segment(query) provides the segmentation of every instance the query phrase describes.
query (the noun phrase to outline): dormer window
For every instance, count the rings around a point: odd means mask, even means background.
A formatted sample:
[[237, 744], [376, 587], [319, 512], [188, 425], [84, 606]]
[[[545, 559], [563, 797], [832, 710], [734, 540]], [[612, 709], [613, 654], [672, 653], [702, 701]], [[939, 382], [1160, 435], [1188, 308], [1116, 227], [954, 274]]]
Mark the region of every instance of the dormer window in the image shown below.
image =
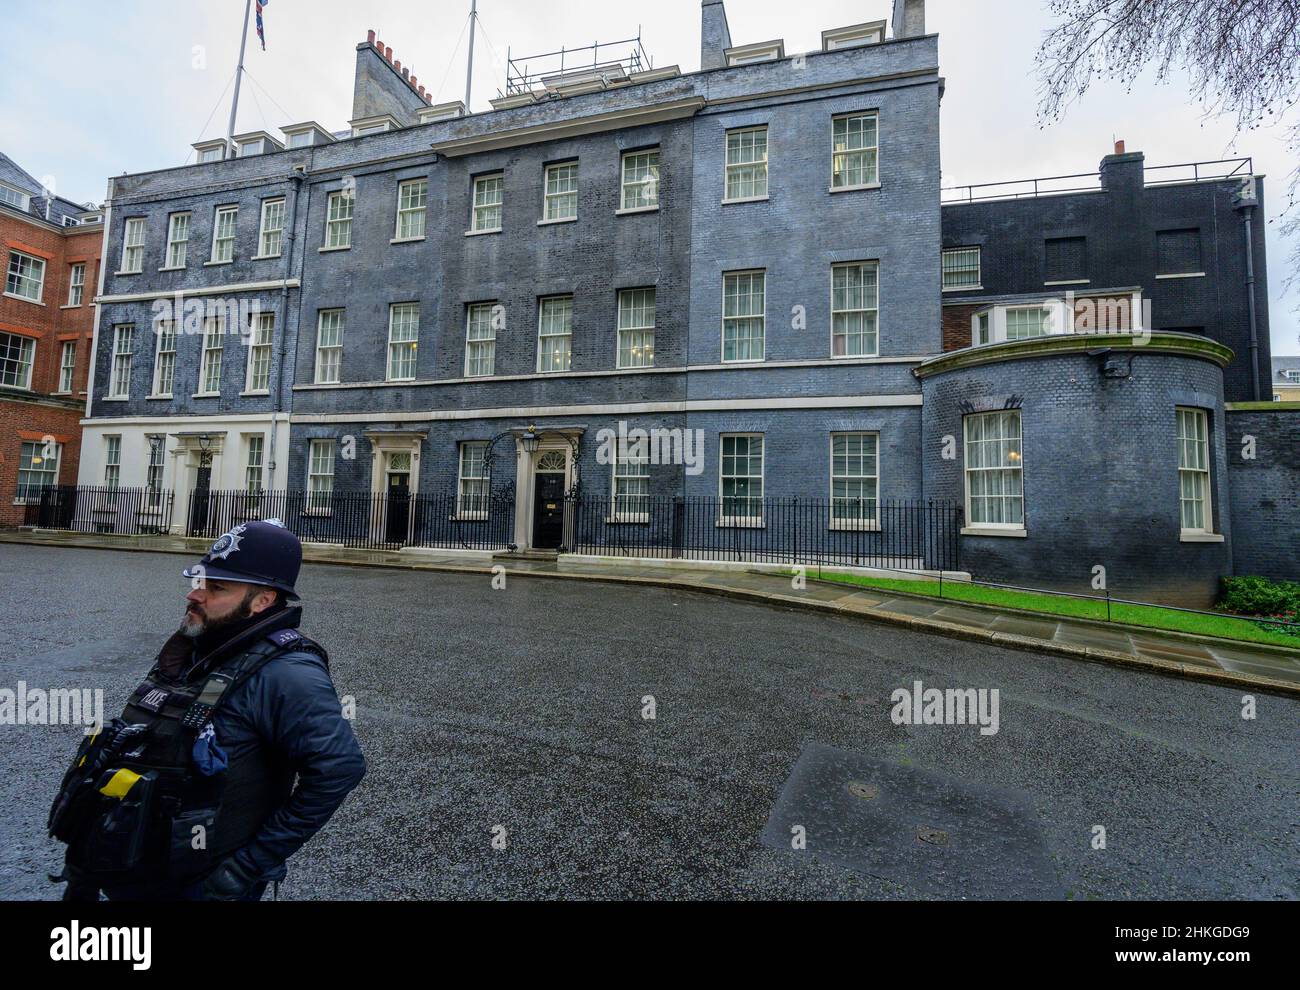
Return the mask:
[[434, 121], [459, 118], [465, 116], [467, 112], [465, 105], [462, 101], [453, 101], [418, 109], [416, 113], [421, 124], [429, 123]]
[[822, 32], [822, 51], [830, 51], [846, 48], [878, 44], [885, 38], [886, 21], [875, 21], [829, 30]]
[[330, 143], [336, 140], [333, 135], [317, 122], [313, 121], [306, 121], [299, 124], [290, 125], [280, 128], [286, 139], [287, 148], [294, 149]]
[[201, 164], [222, 161], [226, 156], [226, 143], [224, 139], [211, 139], [213, 140], [195, 143], [192, 147], [197, 151], [197, 162]]
[[276, 151], [283, 150], [283, 145], [268, 133], [263, 130], [240, 135], [236, 135], [233, 139], [237, 145], [239, 157], [250, 157]]
[[4, 183], [0, 183], [0, 202], [25, 212], [29, 209], [30, 195], [15, 187]]
[[770, 41], [725, 49], [725, 54], [728, 66], [737, 66], [763, 62], [776, 61], [785, 58], [783, 40]]
[[388, 114], [383, 114], [349, 121], [353, 137], [364, 136], [399, 129], [402, 125], [396, 118]]

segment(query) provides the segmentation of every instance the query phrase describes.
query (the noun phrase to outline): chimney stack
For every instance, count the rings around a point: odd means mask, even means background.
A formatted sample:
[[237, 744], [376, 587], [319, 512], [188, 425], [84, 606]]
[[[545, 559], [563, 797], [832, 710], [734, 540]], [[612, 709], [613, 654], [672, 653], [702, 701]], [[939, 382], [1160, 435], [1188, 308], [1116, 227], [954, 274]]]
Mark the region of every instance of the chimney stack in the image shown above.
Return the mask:
[[726, 67], [725, 51], [732, 46], [724, 4], [721, 0], [702, 0], [701, 57], [701, 69], [706, 70]]
[[920, 37], [925, 35], [925, 0], [894, 0], [892, 18], [893, 35], [896, 40], [900, 39]]

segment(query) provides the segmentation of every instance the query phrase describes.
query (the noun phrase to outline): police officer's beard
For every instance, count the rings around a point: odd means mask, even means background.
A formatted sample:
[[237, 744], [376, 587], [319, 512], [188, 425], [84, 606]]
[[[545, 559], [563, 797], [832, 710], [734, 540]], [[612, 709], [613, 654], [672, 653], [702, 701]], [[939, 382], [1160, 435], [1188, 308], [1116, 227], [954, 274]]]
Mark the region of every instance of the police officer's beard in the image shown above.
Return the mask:
[[[243, 620], [252, 615], [250, 604], [258, 592], [256, 588], [246, 593], [241, 603], [231, 614], [215, 620], [208, 619], [206, 613], [197, 606], [191, 606], [180, 627], [180, 632], [188, 638], [193, 639], [219, 631], [224, 627]], [[201, 616], [201, 621], [195, 622], [190, 619], [191, 611]]]

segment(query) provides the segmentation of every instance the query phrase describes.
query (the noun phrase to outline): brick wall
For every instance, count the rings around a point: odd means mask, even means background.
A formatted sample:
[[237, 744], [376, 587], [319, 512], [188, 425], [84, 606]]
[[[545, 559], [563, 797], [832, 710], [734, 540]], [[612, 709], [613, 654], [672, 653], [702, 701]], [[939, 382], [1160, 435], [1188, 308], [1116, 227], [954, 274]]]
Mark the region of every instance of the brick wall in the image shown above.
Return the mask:
[[1227, 412], [1226, 421], [1235, 574], [1300, 580], [1300, 409]]
[[[22, 524], [22, 509], [14, 504], [23, 441], [39, 441], [50, 435], [62, 446], [58, 477], [60, 484], [75, 484], [79, 465], [82, 415], [91, 359], [95, 293], [98, 280], [102, 229], [99, 225], [83, 228], [64, 228], [0, 209], [0, 253], [7, 271], [9, 250], [19, 250], [46, 260], [40, 303], [0, 294], [0, 331], [35, 340], [30, 391], [0, 386], [0, 527]], [[63, 344], [76, 346], [72, 387], [67, 393], [58, 393]], [[77, 263], [86, 265], [81, 305], [68, 306], [71, 267]]]
[[[1025, 537], [965, 536], [962, 542], [962, 567], [977, 578], [1090, 594], [1093, 566], [1104, 566], [1112, 595], [1203, 607], [1215, 601], [1219, 577], [1232, 571], [1233, 519], [1227, 508], [1229, 483], [1222, 395], [1222, 373], [1216, 364], [1199, 359], [1143, 352], [1135, 349], [1130, 379], [1102, 379], [1096, 359], [1083, 354], [1003, 362], [937, 374], [925, 379], [923, 468], [926, 498], [965, 500], [963, 432], [965, 414], [1009, 407], [1021, 408]], [[1214, 532], [1225, 537], [1223, 542], [1182, 542], [1180, 536], [1178, 455], [1175, 406], [1204, 407], [1210, 415]], [[944, 458], [944, 437], [953, 437], [955, 459]]]

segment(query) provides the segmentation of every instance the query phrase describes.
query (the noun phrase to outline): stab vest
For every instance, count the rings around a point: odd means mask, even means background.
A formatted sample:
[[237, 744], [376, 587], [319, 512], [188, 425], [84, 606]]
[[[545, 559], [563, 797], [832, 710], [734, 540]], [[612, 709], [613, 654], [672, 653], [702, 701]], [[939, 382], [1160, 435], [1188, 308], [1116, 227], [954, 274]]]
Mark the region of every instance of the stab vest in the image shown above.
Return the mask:
[[[309, 651], [328, 661], [325, 650], [292, 628], [281, 628], [252, 640], [249, 646], [219, 662], [175, 679], [164, 676], [156, 664], [127, 702], [122, 716], [82, 743], [50, 815], [50, 834], [68, 843], [67, 862], [108, 888], [115, 883], [194, 880], [206, 874], [225, 857], [251, 840], [267, 817], [289, 797], [295, 772], [264, 746], [231, 756], [225, 769], [207, 777], [196, 768], [192, 753], [196, 741], [214, 712], [266, 663], [288, 652]], [[230, 679], [211, 707], [194, 705], [215, 674]]]

